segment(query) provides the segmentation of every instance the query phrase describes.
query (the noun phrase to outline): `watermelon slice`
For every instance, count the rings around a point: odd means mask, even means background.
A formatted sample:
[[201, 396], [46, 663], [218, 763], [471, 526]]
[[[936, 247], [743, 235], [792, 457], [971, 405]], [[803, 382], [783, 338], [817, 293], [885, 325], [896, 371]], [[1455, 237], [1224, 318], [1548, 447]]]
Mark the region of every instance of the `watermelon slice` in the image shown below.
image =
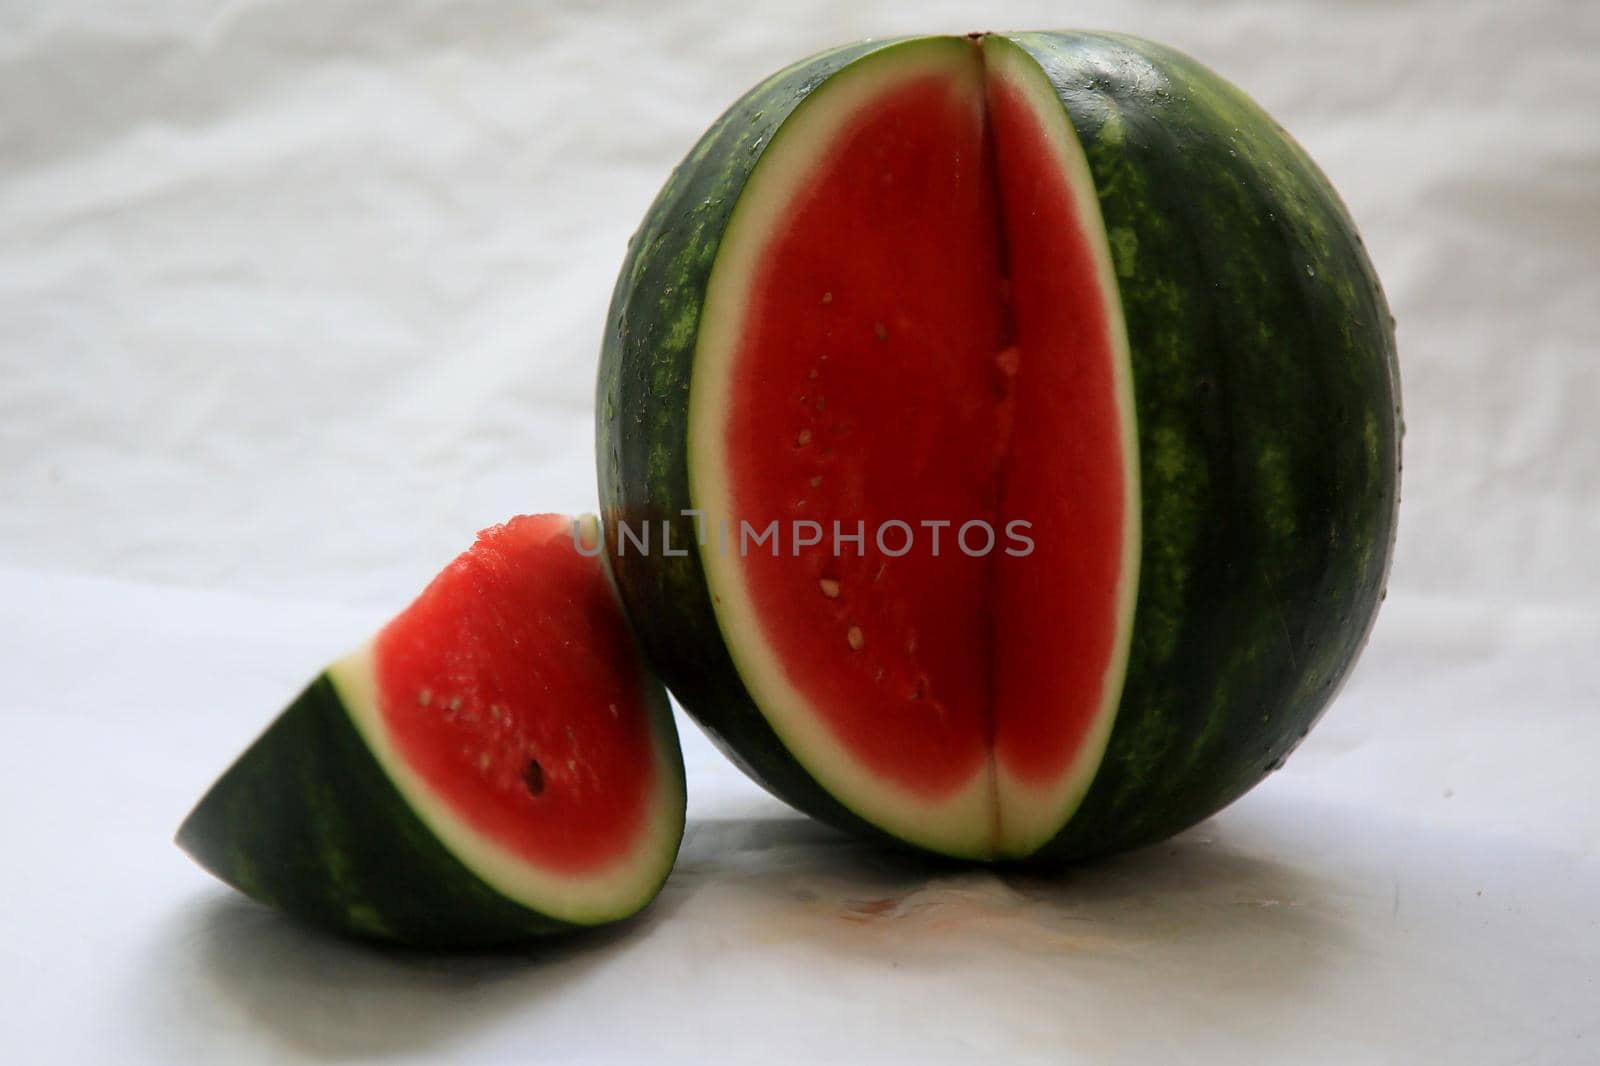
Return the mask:
[[966, 858], [1065, 860], [1152, 840], [1194, 823], [1258, 782], [1305, 734], [1353, 663], [1382, 598], [1398, 500], [1398, 387], [1391, 319], [1353, 225], [1315, 165], [1241, 93], [1187, 57], [1136, 39], [1086, 33], [861, 42], [810, 59], [758, 86], [701, 139], [648, 214], [619, 280], [600, 373], [599, 468], [614, 572], [644, 644], [687, 709], [760, 781], [795, 805], [840, 825]]
[[559, 515], [541, 515], [489, 528], [368, 644], [327, 669], [221, 777], [182, 825], [177, 842], [210, 872], [254, 898], [347, 934], [421, 945], [488, 944], [612, 921], [634, 914], [653, 898], [671, 867], [683, 832], [685, 796], [681, 757], [666, 696], [637, 653], [595, 545], [596, 530]]

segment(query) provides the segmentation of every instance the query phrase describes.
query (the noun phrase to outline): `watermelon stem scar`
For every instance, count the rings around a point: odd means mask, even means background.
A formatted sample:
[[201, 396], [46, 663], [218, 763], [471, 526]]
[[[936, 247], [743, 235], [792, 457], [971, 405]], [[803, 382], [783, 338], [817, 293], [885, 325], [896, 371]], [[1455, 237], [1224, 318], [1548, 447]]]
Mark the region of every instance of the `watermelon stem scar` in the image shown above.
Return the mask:
[[1387, 307], [1346, 213], [1309, 158], [1239, 91], [1184, 56], [1133, 38], [1086, 34], [976, 35], [857, 43], [807, 60], [750, 91], [689, 153], [635, 235], [614, 295], [599, 379], [598, 457], [607, 549], [620, 594], [643, 644], [686, 709], [758, 780], [791, 803], [835, 824], [949, 855], [986, 860], [1067, 860], [1160, 837], [1205, 816], [1259, 780], [1325, 706], [1365, 640], [1388, 569], [1398, 475], [1397, 378]]

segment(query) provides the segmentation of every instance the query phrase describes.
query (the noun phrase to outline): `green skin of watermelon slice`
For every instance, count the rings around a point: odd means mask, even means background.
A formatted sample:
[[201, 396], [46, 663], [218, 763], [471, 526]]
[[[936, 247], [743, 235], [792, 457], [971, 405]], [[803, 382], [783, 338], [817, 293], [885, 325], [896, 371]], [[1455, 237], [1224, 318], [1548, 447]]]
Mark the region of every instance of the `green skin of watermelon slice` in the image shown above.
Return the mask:
[[561, 515], [522, 517], [489, 529], [365, 646], [331, 666], [308, 687], [214, 785], [181, 826], [176, 841], [205, 869], [250, 896], [329, 929], [359, 937], [434, 948], [489, 945], [598, 925], [631, 916], [652, 900], [671, 868], [683, 833], [685, 798], [682, 758], [665, 692], [640, 658], [600, 559], [581, 551], [577, 524]]
[[[598, 470], [613, 573], [640, 640], [683, 705], [754, 778], [799, 808], [848, 829], [961, 858], [1055, 864], [1161, 839], [1222, 808], [1283, 762], [1334, 696], [1366, 640], [1386, 583], [1398, 501], [1400, 413], [1392, 318], [1346, 209], [1307, 155], [1243, 93], [1185, 56], [1133, 37], [1067, 33], [862, 42], [809, 59], [761, 84], [724, 114], [678, 168], [635, 235], [612, 302], [598, 386]], [[1026, 521], [1031, 553], [957, 551], [955, 534], [967, 522], [1002, 530]], [[894, 521], [919, 534], [909, 552], [872, 534]], [[784, 539], [752, 550], [739, 533], [775, 522]], [[825, 531], [820, 545], [789, 536], [803, 519]], [[619, 534], [654, 529], [653, 553]], [[864, 546], [830, 535], [866, 529]]]

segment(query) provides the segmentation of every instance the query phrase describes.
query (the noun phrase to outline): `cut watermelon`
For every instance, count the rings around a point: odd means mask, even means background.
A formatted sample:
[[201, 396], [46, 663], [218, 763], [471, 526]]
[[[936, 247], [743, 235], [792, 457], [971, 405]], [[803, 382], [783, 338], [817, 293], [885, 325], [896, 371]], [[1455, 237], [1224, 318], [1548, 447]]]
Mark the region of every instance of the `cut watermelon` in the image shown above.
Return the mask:
[[[1134, 38], [1065, 34], [864, 42], [808, 60], [752, 91], [703, 138], [650, 211], [619, 281], [600, 374], [599, 474], [618, 586], [646, 645], [688, 710], [763, 784], [817, 816], [946, 854], [983, 859], [1068, 859], [1154, 839], [1199, 820], [1258, 781], [1305, 733], [1355, 659], [1382, 596], [1398, 494], [1398, 397], [1391, 324], [1376, 280], [1341, 205], [1304, 153], [1234, 88], [1185, 57]], [[622, 535], [656, 526], [653, 553]]]
[[683, 829], [685, 795], [681, 757], [665, 694], [638, 656], [600, 559], [579, 550], [580, 525], [561, 516], [521, 517], [487, 530], [366, 646], [332, 666], [306, 690], [212, 788], [179, 830], [178, 843], [213, 874], [256, 898], [345, 933], [422, 945], [484, 944], [611, 921], [631, 915], [653, 898], [673, 862]]

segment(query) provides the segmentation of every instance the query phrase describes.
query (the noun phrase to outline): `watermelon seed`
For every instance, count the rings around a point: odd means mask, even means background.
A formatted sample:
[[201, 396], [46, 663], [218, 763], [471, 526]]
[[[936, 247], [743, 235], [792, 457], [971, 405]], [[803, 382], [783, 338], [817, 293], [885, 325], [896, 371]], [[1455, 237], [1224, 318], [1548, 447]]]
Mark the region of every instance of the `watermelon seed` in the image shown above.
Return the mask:
[[814, 368], [809, 371], [807, 376], [808, 380], [816, 380], [818, 376], [818, 371]]
[[461, 697], [457, 696], [450, 699], [448, 706], [449, 711], [456, 712], [460, 710], [462, 705]]
[[499, 721], [502, 713], [500, 706], [492, 703], [489, 708], [489, 715], [492, 721]]
[[477, 760], [480, 770], [488, 770], [491, 760], [489, 753], [483, 751], [479, 756]]
[[810, 429], [802, 429], [799, 433], [796, 440], [796, 447], [805, 447], [812, 441], [812, 433]]
[[881, 322], [874, 322], [874, 333], [878, 341], [882, 342], [887, 340], [888, 333], [885, 325]]
[[815, 488], [820, 487], [823, 479], [819, 476], [813, 476], [808, 482], [810, 487]]
[[614, 717], [619, 717], [619, 712], [618, 707], [614, 702], [607, 705], [609, 713]]
[[828, 304], [832, 302], [833, 298], [831, 291], [825, 291], [822, 296], [821, 301], [824, 304]]
[[540, 764], [537, 759], [530, 759], [523, 775], [523, 781], [531, 795], [538, 796], [544, 791], [545, 783], [544, 773]]
[[851, 625], [847, 631], [847, 641], [852, 650], [859, 651], [863, 649], [864, 645], [864, 636], [859, 626]]
[[821, 412], [825, 410], [825, 402], [824, 397], [818, 396], [815, 402], [816, 411]]
[[836, 580], [828, 578], [823, 578], [819, 580], [820, 588], [824, 596], [831, 599], [839, 597], [840, 591], [840, 583]]
[[420, 706], [427, 707], [431, 704], [432, 695], [431, 690], [427, 688], [422, 688], [417, 695], [417, 701]]

